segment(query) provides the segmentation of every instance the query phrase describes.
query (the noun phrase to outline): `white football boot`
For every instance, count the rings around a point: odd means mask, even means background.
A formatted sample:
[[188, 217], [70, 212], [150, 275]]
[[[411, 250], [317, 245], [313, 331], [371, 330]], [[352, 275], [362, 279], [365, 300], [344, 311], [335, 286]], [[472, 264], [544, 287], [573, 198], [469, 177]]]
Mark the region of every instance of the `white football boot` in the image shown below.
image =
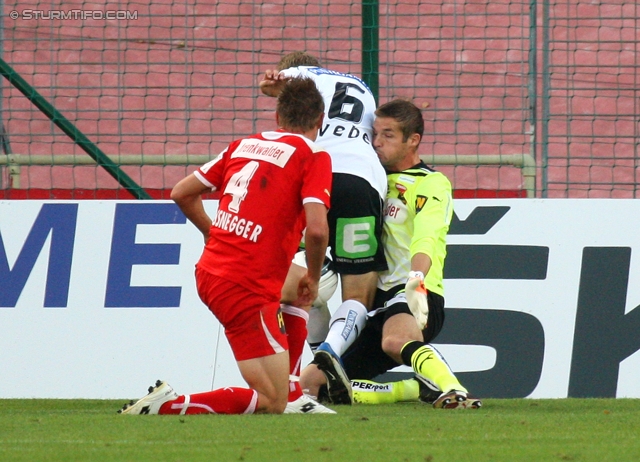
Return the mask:
[[148, 390], [149, 392], [147, 395], [135, 402], [133, 401], [124, 405], [122, 409], [118, 410], [118, 413], [123, 414], [135, 415], [142, 414], [157, 414], [164, 403], [177, 399], [179, 395], [175, 392], [171, 386], [165, 382], [158, 380], [154, 386], [150, 386]]
[[336, 414], [336, 412], [317, 402], [307, 395], [304, 394], [294, 401], [288, 403], [283, 414], [311, 414], [315, 413], [330, 414]]

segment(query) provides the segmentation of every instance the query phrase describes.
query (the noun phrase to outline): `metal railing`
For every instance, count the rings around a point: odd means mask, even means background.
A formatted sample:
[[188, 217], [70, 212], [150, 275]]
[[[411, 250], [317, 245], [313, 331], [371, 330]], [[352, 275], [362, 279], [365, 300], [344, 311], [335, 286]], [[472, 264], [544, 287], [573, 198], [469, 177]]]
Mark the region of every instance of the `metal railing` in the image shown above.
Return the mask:
[[[506, 166], [512, 166], [520, 169], [523, 177], [523, 187], [528, 198], [535, 198], [536, 176], [536, 164], [534, 158], [529, 154], [501, 155], [439, 155], [420, 155], [421, 159], [429, 165], [451, 166], [470, 165], [479, 166], [483, 165]], [[12, 187], [20, 188], [20, 170], [22, 166], [52, 166], [56, 165], [81, 166], [97, 165], [95, 161], [88, 156], [64, 155], [32, 155], [11, 154], [4, 156], [0, 156], [0, 166], [7, 166]], [[142, 166], [146, 165], [161, 166], [170, 166], [202, 165], [212, 159], [210, 155], [149, 155], [121, 154], [110, 157], [113, 163], [120, 166]]]

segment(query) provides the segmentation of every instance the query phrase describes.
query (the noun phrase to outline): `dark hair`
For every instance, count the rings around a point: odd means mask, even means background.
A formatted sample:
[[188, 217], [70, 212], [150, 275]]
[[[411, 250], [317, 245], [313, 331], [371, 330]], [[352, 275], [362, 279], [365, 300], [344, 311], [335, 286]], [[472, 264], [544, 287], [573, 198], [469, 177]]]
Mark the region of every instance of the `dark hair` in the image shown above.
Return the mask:
[[403, 141], [406, 141], [412, 134], [417, 133], [422, 138], [424, 131], [424, 120], [420, 109], [410, 101], [402, 99], [395, 99], [378, 107], [375, 113], [377, 117], [385, 117], [392, 118], [399, 122], [403, 135]]
[[293, 67], [304, 66], [308, 66], [319, 67], [320, 65], [318, 59], [311, 55], [305, 52], [300, 51], [296, 51], [283, 56], [278, 64], [277, 69], [279, 71]]
[[306, 78], [297, 77], [288, 81], [279, 95], [277, 101], [276, 111], [278, 114], [281, 127], [289, 130], [298, 129], [305, 131], [314, 128], [324, 113], [324, 104], [323, 99], [313, 80]]

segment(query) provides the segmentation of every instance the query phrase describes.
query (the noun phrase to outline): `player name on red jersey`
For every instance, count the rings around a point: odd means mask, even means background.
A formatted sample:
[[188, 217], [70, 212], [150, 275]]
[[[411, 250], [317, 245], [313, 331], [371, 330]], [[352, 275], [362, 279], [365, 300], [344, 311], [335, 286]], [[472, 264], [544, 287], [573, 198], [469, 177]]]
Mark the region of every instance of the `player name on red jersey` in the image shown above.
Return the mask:
[[253, 242], [257, 242], [258, 237], [262, 231], [262, 226], [244, 218], [240, 218], [236, 215], [219, 209], [212, 225], [218, 228], [240, 236]]

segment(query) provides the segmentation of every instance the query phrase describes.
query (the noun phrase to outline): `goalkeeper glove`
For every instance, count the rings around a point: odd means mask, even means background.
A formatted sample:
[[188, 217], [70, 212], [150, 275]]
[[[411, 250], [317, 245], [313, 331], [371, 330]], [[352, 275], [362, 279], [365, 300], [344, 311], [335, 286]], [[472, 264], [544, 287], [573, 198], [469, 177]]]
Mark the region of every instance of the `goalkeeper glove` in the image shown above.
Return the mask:
[[411, 271], [405, 286], [405, 292], [408, 305], [417, 322], [418, 326], [420, 330], [424, 329], [427, 324], [429, 310], [427, 298], [427, 291], [424, 285], [424, 274], [419, 271]]

